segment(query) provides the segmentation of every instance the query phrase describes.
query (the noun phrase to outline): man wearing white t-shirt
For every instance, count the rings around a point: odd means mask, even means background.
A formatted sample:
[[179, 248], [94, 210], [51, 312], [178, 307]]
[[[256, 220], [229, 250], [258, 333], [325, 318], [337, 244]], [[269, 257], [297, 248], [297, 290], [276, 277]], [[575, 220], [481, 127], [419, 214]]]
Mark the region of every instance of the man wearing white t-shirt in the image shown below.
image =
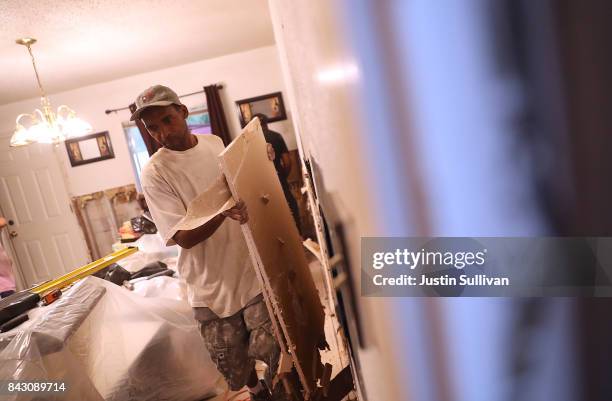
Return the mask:
[[272, 326], [239, 224], [245, 224], [248, 219], [247, 208], [241, 200], [236, 206], [218, 215], [205, 224], [192, 230], [178, 230], [172, 229], [184, 215], [190, 202], [209, 187], [221, 174], [217, 156], [224, 148], [221, 139], [213, 135], [194, 135], [190, 133], [186, 121], [188, 110], [170, 88], [157, 85], [144, 91], [136, 99], [136, 109], [131, 118], [141, 120], [148, 132], [162, 146], [151, 158], [144, 168], [141, 179], [144, 194], [155, 224], [167, 245], [177, 244], [181, 247], [178, 262], [179, 275], [187, 282], [189, 304], [194, 308], [195, 318], [199, 321], [202, 335], [213, 360], [233, 391], [248, 385], [253, 400], [284, 399], [283, 391], [274, 391], [275, 397], [271, 398], [265, 384], [258, 380], [254, 368], [254, 359], [261, 360], [267, 364], [271, 373], [276, 372], [280, 350], [272, 331]]

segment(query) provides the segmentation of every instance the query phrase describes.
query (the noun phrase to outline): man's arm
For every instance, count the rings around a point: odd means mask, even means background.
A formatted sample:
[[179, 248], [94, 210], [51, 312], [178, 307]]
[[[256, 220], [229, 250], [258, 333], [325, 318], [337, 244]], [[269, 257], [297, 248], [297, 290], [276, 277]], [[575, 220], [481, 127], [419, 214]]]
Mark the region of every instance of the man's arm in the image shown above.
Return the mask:
[[235, 206], [219, 214], [206, 223], [201, 226], [191, 230], [180, 230], [175, 233], [173, 237], [174, 241], [182, 248], [189, 249], [201, 242], [209, 238], [219, 227], [227, 217], [237, 221], [241, 224], [248, 222], [248, 213], [245, 205], [243, 201], [239, 201]]

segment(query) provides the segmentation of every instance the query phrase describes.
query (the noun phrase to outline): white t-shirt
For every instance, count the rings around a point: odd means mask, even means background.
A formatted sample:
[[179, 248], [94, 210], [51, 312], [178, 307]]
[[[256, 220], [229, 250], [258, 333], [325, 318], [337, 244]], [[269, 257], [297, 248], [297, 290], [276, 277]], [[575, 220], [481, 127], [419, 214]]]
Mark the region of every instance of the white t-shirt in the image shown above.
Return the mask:
[[[179, 248], [178, 273], [187, 282], [189, 304], [193, 307], [209, 307], [218, 317], [227, 317], [237, 312], [262, 291], [260, 287], [250, 260], [247, 246], [238, 222], [227, 218], [211, 236], [190, 249]], [[220, 138], [213, 135], [199, 135], [197, 146], [184, 151], [176, 151], [165, 148], [159, 149], [144, 167], [141, 178], [144, 195], [156, 226], [167, 246], [175, 244], [173, 237], [177, 231], [172, 229], [184, 215], [191, 200], [208, 188], [221, 173], [217, 156], [225, 148]]]

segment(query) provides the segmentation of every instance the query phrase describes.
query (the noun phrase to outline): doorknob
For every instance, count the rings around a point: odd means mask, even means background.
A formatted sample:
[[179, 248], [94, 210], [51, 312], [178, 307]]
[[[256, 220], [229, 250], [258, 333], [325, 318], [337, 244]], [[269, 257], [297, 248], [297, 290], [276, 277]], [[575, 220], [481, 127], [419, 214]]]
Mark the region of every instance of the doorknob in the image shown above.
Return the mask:
[[17, 237], [18, 235], [19, 234], [15, 231], [10, 231], [9, 234], [10, 237], [13, 238]]

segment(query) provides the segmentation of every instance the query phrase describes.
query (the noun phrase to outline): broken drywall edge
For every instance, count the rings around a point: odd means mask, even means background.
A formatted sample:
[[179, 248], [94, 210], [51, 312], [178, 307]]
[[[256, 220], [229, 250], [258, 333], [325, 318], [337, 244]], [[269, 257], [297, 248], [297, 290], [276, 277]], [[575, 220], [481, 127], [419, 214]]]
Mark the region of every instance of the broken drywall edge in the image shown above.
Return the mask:
[[210, 187], [200, 194], [190, 202], [185, 216], [173, 227], [172, 231], [185, 230], [191, 230], [203, 225], [222, 212], [234, 207], [236, 203], [229, 189], [223, 174], [220, 174]]

